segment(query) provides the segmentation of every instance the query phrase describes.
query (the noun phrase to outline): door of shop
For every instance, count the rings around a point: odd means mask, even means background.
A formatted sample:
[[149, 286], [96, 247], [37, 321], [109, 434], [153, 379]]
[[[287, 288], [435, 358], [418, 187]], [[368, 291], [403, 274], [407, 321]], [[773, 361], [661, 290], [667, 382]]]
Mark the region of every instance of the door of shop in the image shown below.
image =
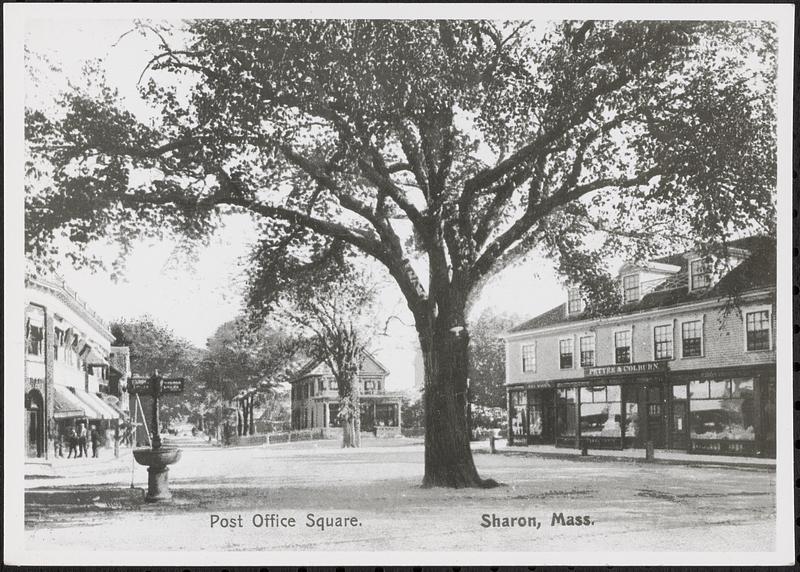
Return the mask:
[[651, 385], [644, 388], [646, 400], [645, 412], [646, 416], [645, 424], [646, 430], [645, 441], [652, 441], [655, 448], [662, 448], [666, 447], [666, 427], [667, 405], [663, 389], [661, 385]]
[[41, 395], [38, 391], [31, 391], [26, 397], [26, 419], [25, 417], [26, 452], [28, 457], [41, 457], [43, 454], [44, 431], [43, 416], [43, 405]]

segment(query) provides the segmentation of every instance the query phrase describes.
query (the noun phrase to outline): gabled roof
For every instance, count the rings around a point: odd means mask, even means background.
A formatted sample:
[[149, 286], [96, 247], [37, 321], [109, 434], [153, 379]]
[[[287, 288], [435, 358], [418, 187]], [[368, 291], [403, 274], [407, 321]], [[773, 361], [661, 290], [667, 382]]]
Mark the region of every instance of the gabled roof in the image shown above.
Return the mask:
[[[290, 382], [290, 383], [294, 383], [308, 376], [320, 365], [325, 365], [323, 360], [319, 358], [312, 358], [304, 364]], [[389, 373], [388, 369], [375, 358], [371, 353], [364, 351], [363, 354], [364, 362], [362, 362], [362, 371], [365, 369], [363, 364], [365, 363], [371, 365], [379, 375], [387, 376]]]
[[[690, 292], [687, 285], [674, 288], [656, 289], [646, 294], [637, 302], [624, 305], [616, 315], [621, 316], [655, 308], [674, 306], [695, 301], [718, 299], [757, 289], [776, 285], [776, 245], [773, 238], [761, 236], [756, 236], [729, 242], [730, 247], [750, 251], [749, 257], [725, 275], [710, 289]], [[589, 319], [592, 317], [585, 311], [579, 314], [566, 315], [566, 302], [555, 307], [511, 329], [507, 333], [515, 333], [536, 330], [564, 323]], [[665, 264], [681, 264], [682, 272], [688, 272], [688, 260], [683, 252], [655, 260]]]

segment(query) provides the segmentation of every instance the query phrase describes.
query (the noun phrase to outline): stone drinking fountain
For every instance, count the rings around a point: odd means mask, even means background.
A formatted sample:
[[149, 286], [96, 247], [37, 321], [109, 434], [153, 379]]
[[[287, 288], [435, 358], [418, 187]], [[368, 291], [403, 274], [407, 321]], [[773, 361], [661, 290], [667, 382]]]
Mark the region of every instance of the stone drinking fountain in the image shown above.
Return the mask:
[[160, 376], [157, 369], [149, 379], [131, 380], [147, 383], [133, 383], [132, 388], [133, 392], [143, 395], [150, 395], [152, 399], [152, 432], [151, 447], [133, 449], [133, 456], [140, 465], [147, 466], [148, 474], [148, 488], [145, 498], [145, 502], [158, 502], [171, 500], [172, 496], [169, 490], [168, 478], [170, 465], [180, 460], [182, 450], [175, 447], [163, 447], [160, 435], [159, 400], [162, 394], [183, 393], [183, 378], [166, 379]]

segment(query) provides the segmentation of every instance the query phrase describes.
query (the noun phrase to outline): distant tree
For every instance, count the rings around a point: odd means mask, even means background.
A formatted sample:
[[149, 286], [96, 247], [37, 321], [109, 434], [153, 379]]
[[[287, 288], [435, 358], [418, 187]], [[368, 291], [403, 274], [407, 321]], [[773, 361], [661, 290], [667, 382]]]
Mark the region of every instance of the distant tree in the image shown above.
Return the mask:
[[499, 315], [495, 314], [490, 310], [486, 310], [473, 322], [469, 324], [471, 332], [469, 362], [469, 393], [471, 402], [486, 407], [506, 407], [505, 372], [505, 342], [498, 336], [523, 320], [515, 316]]
[[[606, 270], [595, 262], [608, 252], [641, 254], [674, 239], [724, 245], [737, 231], [774, 228], [776, 167], [775, 106], [776, 46], [772, 22], [636, 21], [497, 22], [485, 20], [203, 20], [187, 21], [177, 41], [164, 28], [144, 21], [137, 30], [154, 38], [158, 51], [142, 74], [142, 94], [152, 114], [142, 120], [94, 73], [87, 88], [74, 88], [51, 109], [26, 109], [27, 166], [26, 243], [30, 251], [46, 257], [58, 235], [76, 245], [68, 254], [76, 264], [89, 263], [85, 243], [111, 237], [126, 250], [133, 236], [174, 232], [198, 241], [209, 237], [225, 211], [250, 212], [261, 232], [260, 250], [321, 254], [342, 242], [383, 265], [397, 284], [413, 316], [424, 358], [426, 383], [425, 486], [463, 487], [497, 484], [478, 475], [468, 441], [466, 390], [469, 338], [466, 322], [467, 303], [495, 273], [533, 252], [550, 257], [571, 282], [609, 282]], [[419, 255], [427, 272], [419, 275], [409, 261]]]
[[[190, 342], [176, 335], [172, 329], [146, 315], [132, 320], [121, 320], [111, 323], [110, 329], [115, 339], [113, 344], [130, 348], [131, 371], [135, 376], [148, 377], [157, 371], [165, 377], [188, 377], [184, 394], [175, 396], [165, 396], [162, 402], [161, 414], [163, 422], [177, 421], [201, 411], [206, 397], [206, 388], [195, 376], [199, 364], [203, 358], [203, 351], [196, 347]], [[149, 416], [149, 408], [144, 406], [144, 412]]]
[[413, 399], [409, 397], [403, 397], [401, 404], [401, 416], [402, 426], [407, 428], [424, 426], [424, 401], [421, 395], [419, 398]]
[[[278, 284], [271, 280], [265, 284], [261, 277], [277, 275], [260, 265], [254, 274], [247, 303], [256, 316], [263, 316], [275, 311], [306, 336], [310, 355], [326, 364], [337, 383], [339, 398], [339, 417], [343, 430], [342, 447], [360, 447], [360, 391], [359, 374], [366, 351], [377, 332], [376, 299], [377, 293], [375, 280], [371, 275], [341, 258], [331, 258], [319, 264], [298, 265], [290, 280]], [[276, 264], [286, 273], [286, 258], [280, 257], [270, 261]]]
[[287, 381], [297, 365], [296, 358], [302, 340], [265, 325], [253, 328], [245, 317], [239, 317], [221, 325], [208, 340], [205, 355], [199, 369], [199, 374], [209, 388], [219, 392], [226, 399], [232, 399], [241, 389], [258, 388], [265, 390]]

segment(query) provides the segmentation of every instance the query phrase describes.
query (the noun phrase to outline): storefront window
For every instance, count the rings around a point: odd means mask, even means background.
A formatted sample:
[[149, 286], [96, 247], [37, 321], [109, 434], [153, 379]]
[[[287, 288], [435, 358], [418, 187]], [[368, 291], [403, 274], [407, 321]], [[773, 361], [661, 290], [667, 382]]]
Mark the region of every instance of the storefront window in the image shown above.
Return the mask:
[[722, 380], [694, 381], [690, 383], [691, 438], [696, 439], [755, 440], [754, 384], [752, 378], [735, 378]]
[[570, 436], [575, 436], [576, 432], [575, 414], [576, 402], [576, 388], [564, 388], [558, 390], [557, 403], [557, 413], [558, 435], [563, 437]]
[[586, 387], [581, 388], [580, 423], [582, 436], [601, 437], [621, 437], [621, 407], [619, 386]]
[[510, 398], [511, 406], [510, 410], [511, 422], [511, 432], [514, 437], [523, 437], [525, 434], [525, 429], [527, 422], [526, 418], [527, 398], [526, 391], [522, 390], [510, 391]]

